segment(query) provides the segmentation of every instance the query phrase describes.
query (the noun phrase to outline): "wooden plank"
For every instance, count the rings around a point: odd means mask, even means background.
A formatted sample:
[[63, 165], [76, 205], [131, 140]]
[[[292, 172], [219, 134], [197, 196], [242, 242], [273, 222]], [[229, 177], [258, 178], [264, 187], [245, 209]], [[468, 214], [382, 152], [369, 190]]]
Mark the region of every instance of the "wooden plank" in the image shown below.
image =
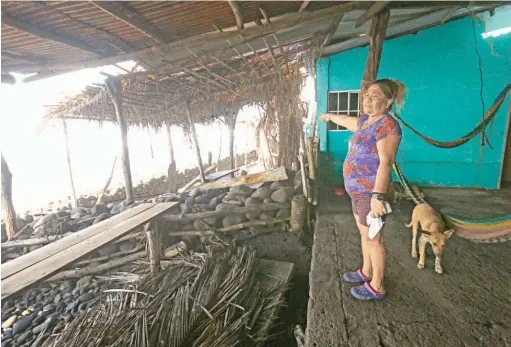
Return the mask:
[[262, 172], [247, 175], [242, 177], [232, 178], [225, 178], [199, 186], [200, 189], [221, 188], [226, 188], [238, 185], [249, 185], [261, 182], [279, 181], [288, 179], [284, 166], [279, 168]]
[[1, 265], [1, 278], [2, 280], [32, 265], [45, 259], [89, 238], [109, 229], [125, 220], [130, 218], [154, 206], [154, 204], [142, 204], [137, 206], [82, 230], [45, 246], [13, 260]]
[[60, 269], [77, 260], [98, 248], [120, 237], [172, 208], [177, 202], [170, 203], [161, 203], [153, 205], [149, 209], [130, 218], [114, 226], [107, 232], [98, 234], [68, 248], [62, 251], [7, 278], [1, 282], [2, 300], [37, 282], [46, 278], [54, 274]]

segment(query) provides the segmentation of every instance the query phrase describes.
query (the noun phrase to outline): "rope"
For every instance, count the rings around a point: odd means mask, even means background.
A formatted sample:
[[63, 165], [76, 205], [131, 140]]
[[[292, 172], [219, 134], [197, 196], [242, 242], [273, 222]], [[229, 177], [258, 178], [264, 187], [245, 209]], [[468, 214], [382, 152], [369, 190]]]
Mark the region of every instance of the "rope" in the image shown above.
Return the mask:
[[[480, 243], [486, 243], [490, 244], [507, 242], [511, 241], [511, 214], [496, 218], [484, 220], [464, 220], [451, 215], [441, 214], [447, 221], [457, 229], [457, 233], [459, 236], [472, 241]], [[395, 161], [393, 164], [393, 169], [403, 188], [416, 205], [425, 203], [425, 200], [419, 196], [412, 190], [410, 185], [404, 176], [400, 168]]]
[[397, 119], [405, 126], [422, 139], [428, 143], [434, 146], [441, 148], [452, 148], [457, 147], [467, 142], [477, 135], [482, 132], [489, 123], [493, 120], [504, 101], [507, 95], [507, 94], [511, 92], [511, 84], [507, 84], [504, 88], [499, 94], [494, 102], [490, 108], [483, 117], [483, 119], [478, 123], [474, 129], [459, 139], [454, 141], [446, 141], [444, 142], [435, 140], [423, 135], [415, 129], [400, 117], [397, 113], [393, 112], [389, 113]]

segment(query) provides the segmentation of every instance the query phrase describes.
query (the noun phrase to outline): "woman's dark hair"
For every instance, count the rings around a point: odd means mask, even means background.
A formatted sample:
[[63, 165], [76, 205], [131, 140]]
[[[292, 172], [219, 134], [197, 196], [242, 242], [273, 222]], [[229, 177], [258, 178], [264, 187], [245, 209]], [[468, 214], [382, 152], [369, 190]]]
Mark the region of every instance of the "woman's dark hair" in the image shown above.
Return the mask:
[[398, 109], [402, 108], [406, 94], [406, 87], [401, 81], [387, 78], [379, 79], [372, 82], [369, 86], [374, 85], [378, 85], [385, 96], [388, 100], [393, 100], [392, 104], [396, 105]]

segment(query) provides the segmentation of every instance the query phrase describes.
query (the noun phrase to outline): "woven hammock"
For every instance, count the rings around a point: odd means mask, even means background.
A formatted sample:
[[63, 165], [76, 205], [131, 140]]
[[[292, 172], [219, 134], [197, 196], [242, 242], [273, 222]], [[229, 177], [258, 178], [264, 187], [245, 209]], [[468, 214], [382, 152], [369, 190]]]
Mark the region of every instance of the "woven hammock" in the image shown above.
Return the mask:
[[[461, 237], [475, 242], [486, 243], [499, 243], [506, 242], [511, 240], [511, 214], [497, 218], [482, 220], [466, 220], [451, 215], [441, 214], [449, 224], [456, 229], [456, 234]], [[416, 204], [420, 204], [425, 203], [425, 200], [416, 194], [411, 188], [398, 165], [394, 162], [393, 168], [401, 184], [406, 192], [414, 202]]]

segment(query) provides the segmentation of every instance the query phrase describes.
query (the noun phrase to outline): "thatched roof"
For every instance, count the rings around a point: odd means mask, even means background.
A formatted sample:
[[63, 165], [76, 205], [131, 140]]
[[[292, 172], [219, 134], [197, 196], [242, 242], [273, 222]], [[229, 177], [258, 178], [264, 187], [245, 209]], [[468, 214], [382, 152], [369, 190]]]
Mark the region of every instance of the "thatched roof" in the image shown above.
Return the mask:
[[[318, 42], [312, 41], [306, 43], [300, 43], [283, 46], [278, 50], [257, 52], [249, 56], [240, 57], [226, 61], [206, 64], [201, 61], [199, 68], [178, 69], [174, 72], [156, 73], [146, 71], [130, 73], [117, 76], [121, 81], [123, 92], [123, 114], [128, 125], [159, 128], [165, 123], [187, 128], [188, 124], [184, 104], [190, 102], [190, 109], [196, 123], [209, 123], [230, 109], [239, 109], [247, 105], [264, 102], [279, 89], [285, 88], [288, 83], [301, 83], [305, 73], [300, 68], [313, 62], [316, 55]], [[96, 84], [88, 87], [79, 94], [47, 108], [45, 123], [55, 118], [80, 119], [102, 122], [106, 121], [117, 122], [116, 113], [110, 96], [105, 86]], [[293, 93], [298, 89], [293, 88]]]
[[[443, 2], [439, 3], [416, 1], [392, 2], [322, 2], [318, 1], [240, 2], [146, 2], [142, 1], [116, 2], [16, 2], [2, 1], [2, 72], [37, 73], [24, 81], [34, 80], [75, 70], [109, 65], [134, 60], [147, 72], [123, 75], [125, 114], [129, 124], [158, 127], [165, 121], [180, 125], [185, 125], [181, 104], [191, 99], [194, 116], [198, 122], [207, 122], [227, 109], [261, 101], [275, 88], [283, 88], [288, 75], [299, 78], [297, 53], [312, 49], [319, 55], [327, 55], [368, 44], [364, 23], [384, 9], [391, 11], [386, 39], [412, 33], [484, 10], [492, 10], [503, 2], [479, 1], [475, 7], [469, 2]], [[112, 105], [104, 88], [100, 86], [90, 86], [81, 94], [63, 102], [49, 111], [48, 117], [62, 117], [86, 119], [94, 121], [115, 121]]]

